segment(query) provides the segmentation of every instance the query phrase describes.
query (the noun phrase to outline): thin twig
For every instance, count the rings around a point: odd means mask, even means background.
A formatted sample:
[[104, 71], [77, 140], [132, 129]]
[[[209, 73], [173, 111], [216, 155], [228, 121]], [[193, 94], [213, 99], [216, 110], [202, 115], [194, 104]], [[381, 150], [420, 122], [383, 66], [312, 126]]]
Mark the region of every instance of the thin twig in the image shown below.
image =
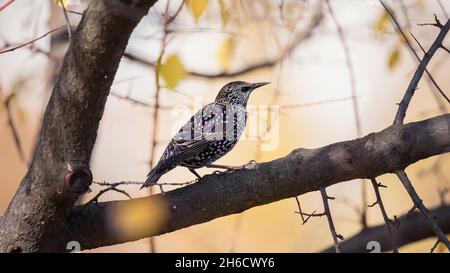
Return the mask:
[[418, 40], [412, 33], [411, 31], [410, 34], [418, 45], [422, 51], [422, 52], [425, 56], [427, 53], [423, 46], [422, 45]]
[[348, 97], [333, 99], [325, 100], [321, 101], [304, 103], [298, 104], [291, 104], [281, 105], [280, 104], [279, 109], [294, 109], [320, 105], [337, 102], [341, 102], [355, 99], [359, 99], [359, 97], [355, 97], [351, 96], [353, 97]]
[[450, 50], [444, 46], [442, 44], [441, 48], [445, 51], [450, 54]]
[[98, 199], [104, 194], [109, 191], [115, 191], [122, 194], [126, 196], [130, 199], [132, 199], [132, 197], [125, 191], [117, 188], [118, 185], [112, 185], [100, 191], [90, 200], [86, 203], [85, 202], [84, 207], [88, 206], [90, 204], [94, 203], [98, 203]]
[[[110, 186], [129, 185], [137, 185], [141, 186], [145, 183], [144, 182], [134, 181], [122, 181], [118, 182], [93, 182], [93, 184], [96, 184], [100, 186], [105, 186], [109, 187]], [[158, 184], [152, 185], [150, 186], [156, 186], [160, 185], [169, 186], [179, 186], [188, 185], [196, 182], [196, 180], [191, 180], [193, 181], [189, 181], [180, 183], [175, 183], [159, 182]]]
[[440, 241], [444, 243], [446, 247], [450, 250], [450, 242], [439, 226], [434, 218], [430, 213], [428, 209], [424, 206], [423, 202], [418, 195], [404, 170], [399, 170], [395, 172], [410, 196], [413, 202], [415, 207], [420, 211], [427, 221]]
[[406, 20], [407, 28], [408, 30], [411, 29], [411, 25], [409, 15], [408, 10], [403, 0], [398, 0], [398, 1], [400, 4], [401, 9], [404, 16]]
[[329, 207], [328, 200], [331, 199], [327, 194], [325, 188], [320, 188], [320, 190], [324, 206], [324, 212], [327, 218], [329, 225], [329, 226], [333, 239], [336, 253], [340, 253], [340, 249], [338, 239], [343, 239], [342, 235], [338, 234], [337, 233], [332, 219], [331, 212]]
[[375, 178], [371, 179], [372, 184], [376, 197], [377, 201], [376, 202], [379, 206], [387, 229], [390, 237], [391, 239], [393, 251], [394, 253], [398, 253], [398, 250], [395, 237], [392, 228], [392, 222], [387, 215], [381, 196], [379, 189], [380, 186], [381, 188], [381, 184], [378, 183]]
[[[280, 51], [281, 53], [272, 58], [254, 63], [242, 68], [238, 69], [234, 71], [224, 71], [216, 73], [211, 73], [196, 71], [189, 71], [185, 72], [190, 76], [212, 79], [219, 78], [229, 78], [243, 75], [244, 74], [266, 68], [270, 68], [273, 67], [291, 55], [294, 50], [305, 40], [311, 36], [316, 28], [321, 22], [323, 17], [322, 11], [319, 4], [317, 4], [317, 8], [314, 12], [308, 26], [305, 27], [303, 31], [298, 32], [289, 44], [285, 48]], [[131, 53], [126, 52], [123, 56], [130, 60], [151, 68], [155, 68], [155, 62], [149, 61], [142, 58]]]
[[[11, 102], [15, 95], [15, 93], [11, 93], [13, 94], [8, 95], [3, 102], [3, 104], [5, 108], [7, 119], [8, 125], [11, 131], [11, 133], [13, 137], [14, 143], [18, 153], [21, 160], [25, 165], [29, 166], [28, 162], [26, 159], [25, 155], [21, 142], [18, 131], [14, 122], [13, 115], [11, 109]], [[0, 94], [1, 92], [1, 87], [0, 89]]]
[[430, 253], [433, 253], [439, 244], [440, 242], [440, 240], [436, 240], [436, 241], [430, 250]]
[[[129, 95], [124, 96], [115, 92], [111, 92], [110, 95], [118, 99], [126, 101], [132, 104], [134, 104], [142, 107], [154, 109], [157, 106], [146, 102], [141, 101], [133, 98]], [[160, 105], [157, 107], [161, 110], [172, 110], [173, 108], [174, 107], [168, 106], [164, 106]]]
[[295, 197], [295, 198], [299, 211], [298, 213], [300, 214], [302, 221], [302, 223], [305, 223], [306, 222], [304, 216], [304, 214], [301, 207], [300, 201], [298, 196]]
[[[316, 213], [316, 210], [315, 210], [311, 213], [304, 213], [302, 210], [299, 198], [296, 196], [295, 198], [299, 211], [296, 211], [294, 212], [300, 214], [302, 221], [302, 225], [306, 224], [309, 219], [313, 217], [320, 217], [325, 216], [325, 213]], [[306, 219], [305, 217], [306, 215]]]
[[[412, 88], [414, 84], [413, 82], [410, 82], [411, 90], [409, 86], [404, 97], [405, 100], [402, 109], [403, 110], [396, 113], [401, 115], [403, 112], [403, 117], [397, 115], [395, 119], [394, 124], [398, 122], [403, 122], [404, 116], [406, 114], [406, 110], [409, 103], [420, 79], [424, 71], [428, 76], [438, 91], [444, 98], [450, 104], [450, 100], [442, 90], [429, 72], [426, 68], [430, 58], [429, 55], [425, 55], [422, 61], [412, 46], [394, 14], [389, 7], [383, 0], [378, 0], [382, 5], [390, 17], [394, 24], [398, 32], [402, 35], [403, 39], [408, 47], [420, 64], [413, 79], [415, 79], [417, 73], [417, 83], [415, 83], [415, 88]], [[450, 25], [450, 21], [447, 21], [446, 26], [442, 28], [440, 33], [433, 44], [433, 45], [440, 40], [440, 44], [442, 44], [442, 41], [448, 31]], [[433, 47], [429, 49], [430, 54]], [[400, 111], [400, 105], [399, 108]]]

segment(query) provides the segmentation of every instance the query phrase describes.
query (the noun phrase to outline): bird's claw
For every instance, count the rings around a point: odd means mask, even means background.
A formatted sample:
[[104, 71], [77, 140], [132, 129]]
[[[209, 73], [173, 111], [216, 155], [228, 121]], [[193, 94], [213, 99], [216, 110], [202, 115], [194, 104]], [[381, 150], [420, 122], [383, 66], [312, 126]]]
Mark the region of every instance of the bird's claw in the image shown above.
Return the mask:
[[253, 169], [257, 169], [258, 167], [258, 162], [254, 160], [250, 160], [250, 161], [242, 166], [242, 169], [248, 170]]

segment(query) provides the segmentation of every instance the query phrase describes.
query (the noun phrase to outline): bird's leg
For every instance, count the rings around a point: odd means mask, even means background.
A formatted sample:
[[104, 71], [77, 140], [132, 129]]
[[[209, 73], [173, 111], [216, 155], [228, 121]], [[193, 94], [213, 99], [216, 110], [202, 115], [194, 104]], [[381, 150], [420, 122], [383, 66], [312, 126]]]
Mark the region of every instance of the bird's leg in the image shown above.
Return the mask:
[[196, 170], [192, 168], [188, 168], [190, 172], [194, 174], [198, 179], [199, 179], [203, 178], [195, 171]]

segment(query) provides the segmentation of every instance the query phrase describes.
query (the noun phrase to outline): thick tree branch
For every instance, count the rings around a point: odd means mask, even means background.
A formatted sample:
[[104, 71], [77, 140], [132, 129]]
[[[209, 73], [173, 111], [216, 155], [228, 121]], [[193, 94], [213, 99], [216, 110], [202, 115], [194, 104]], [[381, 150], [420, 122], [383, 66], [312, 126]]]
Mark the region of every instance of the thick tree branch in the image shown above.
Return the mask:
[[[393, 125], [380, 132], [370, 134], [362, 138], [333, 144], [318, 149], [297, 149], [286, 156], [273, 161], [259, 164], [257, 168], [218, 175], [207, 175], [198, 182], [188, 186], [168, 192], [147, 197], [124, 201], [112, 201], [75, 208], [66, 224], [68, 230], [64, 235], [66, 241], [77, 240], [86, 249], [132, 241], [173, 231], [212, 220], [219, 217], [241, 212], [253, 207], [296, 196], [341, 182], [361, 178], [369, 178], [396, 171], [422, 159], [450, 151], [450, 113], [423, 121], [401, 125]], [[162, 211], [166, 211], [168, 219], [162, 225], [144, 230], [136, 227], [134, 232], [118, 233], [113, 220], [116, 211], [140, 205], [150, 208], [158, 207]], [[153, 218], [142, 215], [142, 221], [152, 223]]]
[[[426, 219], [418, 211], [413, 213], [408, 213], [398, 218], [400, 224], [396, 232], [396, 243], [398, 247], [400, 247], [417, 241], [436, 236]], [[343, 252], [370, 252], [367, 248], [367, 243], [371, 241], [376, 241], [380, 243], [381, 249], [383, 252], [392, 250], [393, 247], [391, 238], [387, 232], [384, 224], [383, 224], [365, 229], [344, 241], [340, 243], [342, 253]], [[431, 214], [436, 217], [436, 221], [445, 233], [450, 233], [450, 206], [446, 205], [430, 210]], [[330, 246], [330, 247], [322, 251], [326, 253], [334, 253], [334, 246]]]
[[114, 0], [97, 0], [90, 3], [74, 33], [60, 73], [47, 106], [39, 138], [30, 168], [3, 217], [0, 229], [0, 252], [55, 251], [65, 249], [66, 242], [58, 240], [58, 236], [63, 230], [66, 218], [79, 195], [88, 188], [93, 179], [89, 169], [89, 162], [107, 97], [121, 58], [133, 29], [155, 1], [147, 0], [136, 1]]

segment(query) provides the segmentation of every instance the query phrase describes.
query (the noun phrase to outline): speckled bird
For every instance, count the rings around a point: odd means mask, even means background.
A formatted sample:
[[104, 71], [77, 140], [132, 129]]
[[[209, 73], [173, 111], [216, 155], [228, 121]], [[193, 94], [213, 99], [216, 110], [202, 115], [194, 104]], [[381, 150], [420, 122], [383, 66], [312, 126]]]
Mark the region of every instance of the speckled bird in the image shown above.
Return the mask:
[[169, 143], [155, 167], [148, 174], [147, 179], [142, 188], [156, 184], [162, 175], [178, 166], [186, 167], [194, 174], [200, 178], [195, 169], [209, 166], [212, 163], [222, 157], [232, 149], [238, 141], [245, 128], [247, 119], [247, 104], [250, 94], [257, 88], [268, 84], [268, 82], [256, 83], [249, 83], [242, 81], [234, 81], [227, 84], [221, 88], [214, 102], [206, 105], [193, 116], [186, 123], [178, 132]]

